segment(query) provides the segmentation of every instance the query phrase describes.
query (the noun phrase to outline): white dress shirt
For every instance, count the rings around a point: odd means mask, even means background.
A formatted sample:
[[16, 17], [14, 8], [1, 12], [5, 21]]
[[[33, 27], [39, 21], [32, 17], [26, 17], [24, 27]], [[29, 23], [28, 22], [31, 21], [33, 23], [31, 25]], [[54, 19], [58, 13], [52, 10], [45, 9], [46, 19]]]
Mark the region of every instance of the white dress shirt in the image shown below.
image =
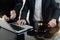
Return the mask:
[[35, 0], [35, 8], [34, 15], [34, 19], [32, 20], [38, 21], [42, 21], [42, 0]]

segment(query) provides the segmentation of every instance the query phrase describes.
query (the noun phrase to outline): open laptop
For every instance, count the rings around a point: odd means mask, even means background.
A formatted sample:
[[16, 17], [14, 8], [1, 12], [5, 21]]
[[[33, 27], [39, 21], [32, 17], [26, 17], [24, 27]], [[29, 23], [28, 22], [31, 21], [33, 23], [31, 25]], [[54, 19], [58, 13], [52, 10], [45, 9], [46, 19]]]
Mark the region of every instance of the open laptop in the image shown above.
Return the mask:
[[28, 29], [32, 29], [33, 27], [28, 25], [24, 25], [20, 26], [15, 23], [8, 23], [1, 18], [0, 19], [0, 26], [5, 29], [11, 31], [15, 33], [19, 33], [27, 31]]

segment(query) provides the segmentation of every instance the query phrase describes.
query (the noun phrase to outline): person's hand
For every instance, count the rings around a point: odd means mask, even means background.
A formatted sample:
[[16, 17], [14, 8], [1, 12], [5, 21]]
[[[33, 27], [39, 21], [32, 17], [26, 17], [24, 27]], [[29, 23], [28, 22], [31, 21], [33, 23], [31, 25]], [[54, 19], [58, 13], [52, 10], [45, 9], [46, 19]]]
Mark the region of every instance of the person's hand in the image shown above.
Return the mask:
[[16, 15], [16, 14], [15, 10], [11, 10], [10, 13], [10, 19], [15, 19]]
[[26, 23], [26, 21], [24, 20], [19, 20], [17, 21], [18, 25], [25, 25]]
[[8, 21], [9, 19], [10, 18], [5, 15], [3, 15], [2, 18], [3, 20]]
[[55, 27], [57, 25], [56, 20], [57, 19], [53, 19], [48, 22], [48, 27]]

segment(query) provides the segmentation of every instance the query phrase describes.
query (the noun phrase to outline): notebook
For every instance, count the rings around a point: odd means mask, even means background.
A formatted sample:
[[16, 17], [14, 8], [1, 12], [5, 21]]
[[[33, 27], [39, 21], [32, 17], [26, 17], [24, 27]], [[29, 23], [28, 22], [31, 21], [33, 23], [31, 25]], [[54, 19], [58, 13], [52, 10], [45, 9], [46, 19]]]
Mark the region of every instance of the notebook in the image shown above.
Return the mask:
[[5, 29], [13, 32], [16, 33], [24, 32], [28, 30], [28, 29], [32, 29], [34, 27], [27, 25], [25, 25], [19, 26], [16, 22], [12, 23], [8, 23], [1, 18], [0, 19], [0, 26]]

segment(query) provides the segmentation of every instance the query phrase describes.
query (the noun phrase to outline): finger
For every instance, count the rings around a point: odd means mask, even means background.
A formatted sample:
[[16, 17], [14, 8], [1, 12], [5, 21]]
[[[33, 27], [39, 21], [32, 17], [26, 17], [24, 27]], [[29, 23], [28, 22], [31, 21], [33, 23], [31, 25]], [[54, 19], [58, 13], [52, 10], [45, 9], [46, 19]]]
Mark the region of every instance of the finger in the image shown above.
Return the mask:
[[17, 23], [19, 24], [17, 25], [22, 25], [22, 21], [19, 20]]
[[24, 26], [26, 23], [26, 21], [24, 19], [23, 22]]
[[10, 19], [13, 19], [17, 16], [11, 16]]
[[24, 25], [24, 21], [21, 21], [20, 24], [23, 25]]
[[25, 20], [19, 20], [17, 21], [18, 25], [25, 25], [26, 24]]
[[10, 19], [7, 17], [6, 20], [7, 21]]
[[25, 25], [27, 23], [23, 20], [21, 20], [20, 23], [20, 25]]
[[56, 23], [53, 23], [53, 27], [57, 26], [56, 25]]
[[18, 20], [17, 22], [18, 26], [20, 24], [20, 20]]
[[25, 25], [26, 23], [27, 22], [22, 23]]
[[16, 16], [16, 13], [11, 13], [10, 16]]
[[3, 16], [3, 19], [6, 21], [10, 19], [6, 16]]
[[48, 26], [49, 27], [50, 27], [49, 23]]
[[51, 26], [52, 24], [52, 27], [54, 27], [56, 26], [56, 23], [52, 22]]
[[49, 27], [55, 27], [57, 25], [54, 23], [49, 23]]

